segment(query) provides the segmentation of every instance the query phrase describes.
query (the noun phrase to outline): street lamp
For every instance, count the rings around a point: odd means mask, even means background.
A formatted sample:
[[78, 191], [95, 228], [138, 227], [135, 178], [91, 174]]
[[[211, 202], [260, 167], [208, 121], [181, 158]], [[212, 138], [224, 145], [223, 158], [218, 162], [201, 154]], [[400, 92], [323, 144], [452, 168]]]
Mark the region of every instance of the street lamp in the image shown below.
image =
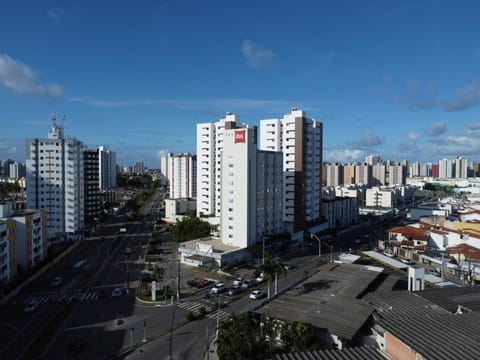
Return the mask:
[[318, 241], [319, 245], [319, 255], [317, 256], [321, 257], [321, 242], [320, 238], [318, 238], [315, 234], [311, 233], [310, 235], [311, 239], [316, 239]]

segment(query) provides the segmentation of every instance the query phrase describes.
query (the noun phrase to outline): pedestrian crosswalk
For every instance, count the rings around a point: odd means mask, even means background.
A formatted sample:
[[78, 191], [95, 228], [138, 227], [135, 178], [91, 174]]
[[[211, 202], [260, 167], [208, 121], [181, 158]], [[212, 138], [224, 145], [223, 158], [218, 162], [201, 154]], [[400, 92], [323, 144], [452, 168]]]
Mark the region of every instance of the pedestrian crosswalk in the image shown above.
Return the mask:
[[39, 304], [51, 302], [70, 302], [75, 300], [82, 301], [94, 301], [100, 299], [100, 293], [93, 291], [88, 292], [72, 292], [56, 293], [33, 295], [30, 296], [25, 299], [24, 303], [28, 303], [33, 302]]
[[202, 307], [208, 312], [210, 312], [205, 316], [211, 319], [217, 320], [219, 317], [220, 321], [221, 321], [229, 317], [230, 313], [220, 309], [218, 309], [212, 312], [212, 310], [210, 304], [206, 304], [201, 302], [195, 301], [188, 301], [184, 302], [180, 302], [177, 306], [185, 310], [186, 310], [198, 313]]

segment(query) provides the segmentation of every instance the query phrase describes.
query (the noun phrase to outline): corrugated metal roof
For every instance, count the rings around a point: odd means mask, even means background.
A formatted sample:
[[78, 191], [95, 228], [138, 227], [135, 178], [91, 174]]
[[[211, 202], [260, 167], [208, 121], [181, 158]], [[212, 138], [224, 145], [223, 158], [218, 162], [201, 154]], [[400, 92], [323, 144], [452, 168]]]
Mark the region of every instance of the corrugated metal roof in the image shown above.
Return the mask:
[[384, 360], [387, 358], [377, 349], [370, 346], [361, 346], [363, 347], [346, 348], [339, 350], [332, 350], [312, 351], [288, 353], [275, 355], [274, 360]]
[[423, 356], [428, 359], [443, 359], [447, 360], [456, 359], [480, 359], [480, 312], [463, 309], [461, 314], [454, 313], [460, 304], [469, 310], [480, 310], [480, 289], [470, 288], [446, 288], [412, 292], [369, 293], [363, 299], [373, 305], [376, 310], [374, 317], [378, 325], [395, 336], [404, 343]]

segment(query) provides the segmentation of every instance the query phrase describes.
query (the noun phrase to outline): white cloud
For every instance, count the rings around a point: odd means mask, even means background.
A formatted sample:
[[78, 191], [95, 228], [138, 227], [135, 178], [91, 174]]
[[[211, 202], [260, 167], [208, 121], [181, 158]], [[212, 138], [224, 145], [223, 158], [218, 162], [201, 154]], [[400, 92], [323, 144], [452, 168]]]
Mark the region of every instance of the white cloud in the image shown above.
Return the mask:
[[367, 129], [355, 142], [356, 146], [362, 148], [367, 148], [380, 145], [382, 143], [382, 139], [375, 133], [373, 129]]
[[359, 149], [335, 149], [331, 150], [324, 150], [324, 161], [331, 162], [355, 162], [359, 160], [364, 158], [364, 151]]
[[47, 10], [47, 16], [51, 19], [55, 21], [59, 21], [61, 17], [64, 13], [64, 10], [60, 8], [52, 8]]
[[431, 136], [437, 136], [443, 134], [447, 131], [447, 126], [445, 121], [439, 121], [431, 124], [427, 129], [427, 133]]
[[241, 51], [247, 61], [247, 64], [251, 67], [256, 69], [265, 67], [270, 68], [277, 66], [277, 62], [276, 55], [270, 50], [262, 48], [259, 46], [248, 40], [244, 40]]
[[223, 98], [201, 99], [157, 99], [115, 100], [107, 100], [84, 97], [70, 97], [68, 101], [83, 103], [92, 107], [107, 108], [116, 108], [138, 106], [161, 106], [179, 109], [193, 109], [197, 110], [218, 109], [221, 113], [227, 111], [235, 111], [249, 109], [269, 109], [286, 111], [295, 104], [304, 109], [308, 107], [308, 102], [292, 100], [280, 100], [237, 98]]
[[0, 80], [4, 86], [20, 94], [27, 94], [48, 97], [59, 97], [63, 95], [63, 89], [58, 83], [47, 83], [43, 84], [39, 82], [37, 74], [27, 65], [21, 62], [16, 60], [5, 54], [0, 54]]

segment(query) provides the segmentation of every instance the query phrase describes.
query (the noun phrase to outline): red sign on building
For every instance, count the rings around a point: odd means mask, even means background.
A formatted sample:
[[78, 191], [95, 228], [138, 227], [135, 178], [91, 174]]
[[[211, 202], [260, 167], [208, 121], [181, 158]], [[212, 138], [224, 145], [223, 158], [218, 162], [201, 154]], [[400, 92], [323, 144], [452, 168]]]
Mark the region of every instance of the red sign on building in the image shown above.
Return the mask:
[[236, 130], [235, 132], [235, 136], [234, 143], [245, 143], [245, 136], [246, 130], [244, 129], [242, 130]]

